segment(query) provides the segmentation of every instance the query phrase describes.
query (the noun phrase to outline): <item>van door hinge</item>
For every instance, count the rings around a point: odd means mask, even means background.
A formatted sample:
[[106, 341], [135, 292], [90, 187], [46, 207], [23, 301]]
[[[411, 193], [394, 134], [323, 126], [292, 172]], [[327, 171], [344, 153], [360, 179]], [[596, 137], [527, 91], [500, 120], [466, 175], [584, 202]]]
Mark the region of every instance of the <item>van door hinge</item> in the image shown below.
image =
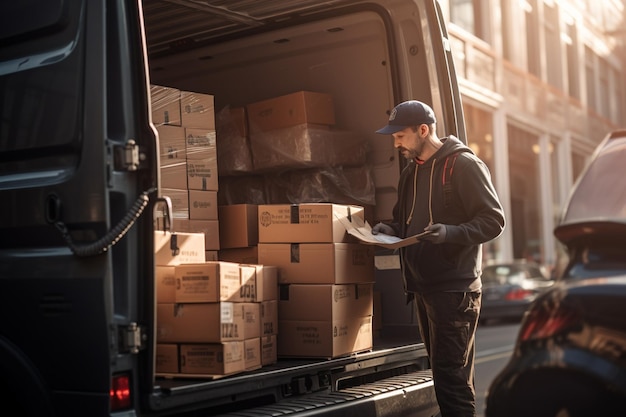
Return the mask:
[[115, 146], [115, 170], [119, 170], [134, 171], [138, 170], [140, 163], [140, 158], [139, 147], [134, 139], [129, 139], [124, 146]]
[[145, 348], [145, 342], [147, 339], [147, 337], [144, 326], [139, 326], [136, 322], [132, 322], [127, 326], [122, 326], [120, 329], [120, 334], [121, 350], [124, 351], [136, 354], [141, 350]]

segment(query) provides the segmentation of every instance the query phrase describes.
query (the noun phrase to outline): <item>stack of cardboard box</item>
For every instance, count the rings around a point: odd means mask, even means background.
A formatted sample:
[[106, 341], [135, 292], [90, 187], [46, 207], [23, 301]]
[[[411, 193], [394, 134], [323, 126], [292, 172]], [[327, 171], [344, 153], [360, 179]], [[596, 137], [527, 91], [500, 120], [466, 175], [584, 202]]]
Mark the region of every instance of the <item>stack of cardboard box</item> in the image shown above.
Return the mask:
[[355, 243], [339, 221], [339, 217], [364, 216], [363, 207], [323, 203], [307, 203], [296, 205], [262, 205], [258, 207], [259, 227], [258, 260], [260, 264], [278, 266], [279, 295], [278, 320], [278, 356], [299, 357], [319, 357], [330, 358], [371, 349], [373, 341], [372, 321], [373, 309], [374, 247]]
[[206, 239], [205, 246], [206, 250], [205, 259], [216, 260], [219, 247], [218, 201], [217, 197], [218, 187], [218, 175], [214, 99], [213, 95], [181, 90], [163, 86], [151, 85], [151, 95], [153, 106], [152, 118], [159, 134], [159, 144], [161, 183], [163, 194], [171, 198], [174, 218], [173, 225], [174, 230], [185, 232], [200, 232], [205, 234]]

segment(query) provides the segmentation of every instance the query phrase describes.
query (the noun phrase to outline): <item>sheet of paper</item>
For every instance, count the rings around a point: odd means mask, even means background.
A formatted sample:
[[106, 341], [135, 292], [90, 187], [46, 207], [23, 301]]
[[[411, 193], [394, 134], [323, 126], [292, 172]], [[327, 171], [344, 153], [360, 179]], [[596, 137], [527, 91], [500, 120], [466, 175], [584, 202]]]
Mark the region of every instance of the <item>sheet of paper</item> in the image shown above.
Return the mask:
[[346, 229], [349, 234], [359, 239], [361, 243], [375, 245], [391, 249], [395, 249], [417, 243], [422, 237], [431, 233], [432, 232], [425, 232], [402, 239], [401, 238], [380, 233], [376, 235], [372, 234], [372, 229], [368, 222], [356, 216], [349, 218], [336, 215], [337, 218]]

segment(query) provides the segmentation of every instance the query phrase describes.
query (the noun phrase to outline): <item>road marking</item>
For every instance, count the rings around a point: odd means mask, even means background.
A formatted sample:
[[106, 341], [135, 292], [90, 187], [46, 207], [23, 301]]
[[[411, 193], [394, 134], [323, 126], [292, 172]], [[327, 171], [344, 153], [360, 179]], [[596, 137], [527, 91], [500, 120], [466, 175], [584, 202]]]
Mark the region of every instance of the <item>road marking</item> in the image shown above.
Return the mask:
[[508, 345], [510, 346], [505, 346], [497, 348], [481, 351], [476, 354], [475, 364], [486, 362], [499, 359], [510, 357], [512, 353], [514, 345]]

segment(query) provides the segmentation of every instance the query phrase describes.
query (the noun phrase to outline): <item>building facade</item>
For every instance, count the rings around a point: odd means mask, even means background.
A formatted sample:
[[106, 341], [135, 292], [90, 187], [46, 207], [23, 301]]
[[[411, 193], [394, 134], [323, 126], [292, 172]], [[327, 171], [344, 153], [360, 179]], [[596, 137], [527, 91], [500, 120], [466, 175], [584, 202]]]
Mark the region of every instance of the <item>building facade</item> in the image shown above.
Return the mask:
[[552, 234], [572, 185], [583, 169], [594, 148], [607, 133], [618, 128], [626, 128], [626, 37], [625, 0], [440, 0], [443, 12], [447, 16], [450, 42], [460, 83], [469, 144], [489, 167], [506, 212], [508, 223], [503, 236], [485, 246], [484, 260], [533, 259], [548, 267], [554, 266], [561, 247]]

